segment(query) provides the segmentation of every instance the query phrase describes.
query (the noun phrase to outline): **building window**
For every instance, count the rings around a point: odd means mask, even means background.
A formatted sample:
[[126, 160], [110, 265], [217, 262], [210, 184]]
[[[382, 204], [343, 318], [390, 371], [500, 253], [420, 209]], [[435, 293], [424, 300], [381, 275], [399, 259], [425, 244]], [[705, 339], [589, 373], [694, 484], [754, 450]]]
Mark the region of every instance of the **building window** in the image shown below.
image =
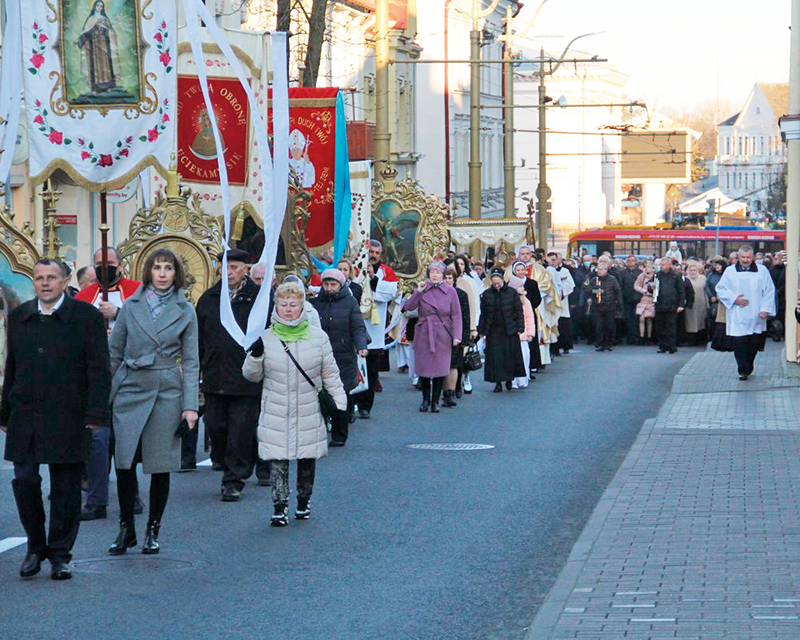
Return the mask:
[[741, 137], [740, 137], [737, 139], [738, 143], [738, 155], [742, 155], [743, 153], [743, 141]]
[[726, 136], [725, 141], [725, 151], [726, 155], [730, 155], [731, 151], [731, 138]]
[[764, 150], [765, 140], [764, 136], [761, 136], [760, 141], [760, 155], [765, 155]]

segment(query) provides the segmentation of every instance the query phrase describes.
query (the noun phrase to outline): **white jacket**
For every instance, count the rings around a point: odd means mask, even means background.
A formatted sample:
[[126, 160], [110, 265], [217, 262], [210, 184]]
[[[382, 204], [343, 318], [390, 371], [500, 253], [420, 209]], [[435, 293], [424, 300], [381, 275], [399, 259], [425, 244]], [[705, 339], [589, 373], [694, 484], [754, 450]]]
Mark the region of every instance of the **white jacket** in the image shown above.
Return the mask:
[[[311, 339], [286, 343], [294, 357], [317, 387], [312, 387], [285, 352], [279, 338], [269, 329], [263, 333], [264, 355], [257, 358], [248, 353], [242, 367], [243, 377], [252, 382], [263, 381], [261, 406], [257, 433], [259, 458], [266, 460], [318, 459], [327, 455], [327, 430], [321, 413], [317, 391], [324, 387], [333, 397], [339, 410], [347, 410], [347, 400], [328, 336], [318, 327], [310, 326]], [[307, 319], [304, 312], [299, 321]], [[277, 314], [273, 313], [273, 323]]]

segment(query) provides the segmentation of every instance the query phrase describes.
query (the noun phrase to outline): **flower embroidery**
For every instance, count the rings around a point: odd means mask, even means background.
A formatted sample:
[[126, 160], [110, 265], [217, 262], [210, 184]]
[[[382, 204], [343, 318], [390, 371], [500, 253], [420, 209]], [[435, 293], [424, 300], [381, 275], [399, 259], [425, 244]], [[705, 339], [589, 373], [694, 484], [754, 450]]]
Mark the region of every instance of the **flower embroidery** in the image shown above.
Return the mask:
[[49, 124], [47, 119], [49, 114], [47, 109], [43, 107], [41, 101], [37, 100], [35, 101], [37, 112], [32, 121], [42, 135], [46, 136], [50, 143], [59, 146], [63, 145], [67, 146], [73, 142], [68, 138], [65, 138], [63, 132], [57, 130]]
[[28, 69], [29, 73], [35, 75], [39, 74], [39, 70], [45, 62], [46, 43], [49, 39], [48, 37], [39, 26], [38, 22], [34, 22], [32, 28], [33, 30], [32, 37], [34, 44], [31, 50], [31, 57], [28, 59], [31, 65]]
[[165, 21], [162, 21], [158, 31], [154, 34], [153, 39], [155, 40], [159, 61], [165, 68], [166, 73], [170, 73], [173, 68], [171, 65], [172, 60], [169, 47], [167, 25]]

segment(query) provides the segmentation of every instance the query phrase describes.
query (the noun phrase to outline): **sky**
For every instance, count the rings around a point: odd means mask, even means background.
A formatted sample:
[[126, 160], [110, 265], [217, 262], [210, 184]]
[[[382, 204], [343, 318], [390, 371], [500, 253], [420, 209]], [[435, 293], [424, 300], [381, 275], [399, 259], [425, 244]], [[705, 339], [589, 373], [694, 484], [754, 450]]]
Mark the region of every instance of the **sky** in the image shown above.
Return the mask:
[[[671, 0], [667, 2], [652, 0], [548, 0], [542, 9], [529, 35], [546, 46], [562, 47], [574, 37], [586, 33], [606, 31], [602, 34], [581, 40], [574, 46], [605, 59], [631, 78], [627, 88], [631, 99], [644, 99], [649, 107], [676, 112], [692, 111], [692, 106], [701, 103], [716, 105], [718, 97], [723, 118], [738, 112], [756, 82], [788, 82], [790, 41], [791, 0]], [[524, 24], [539, 4], [539, 0], [527, 0], [518, 20]]]

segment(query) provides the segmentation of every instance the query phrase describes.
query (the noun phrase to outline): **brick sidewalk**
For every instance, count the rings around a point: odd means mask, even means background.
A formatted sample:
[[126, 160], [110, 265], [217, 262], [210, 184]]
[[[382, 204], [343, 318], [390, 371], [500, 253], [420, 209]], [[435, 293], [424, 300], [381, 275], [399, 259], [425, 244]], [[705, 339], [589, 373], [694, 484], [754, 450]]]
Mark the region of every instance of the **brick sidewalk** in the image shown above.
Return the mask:
[[704, 638], [800, 638], [800, 380], [784, 363], [782, 345], [771, 344], [758, 356], [755, 374], [747, 383], [738, 381], [733, 355], [708, 351], [695, 355], [676, 377], [672, 394], [656, 418], [647, 421], [621, 468], [603, 496], [527, 634], [526, 640], [581, 638], [597, 639]]

